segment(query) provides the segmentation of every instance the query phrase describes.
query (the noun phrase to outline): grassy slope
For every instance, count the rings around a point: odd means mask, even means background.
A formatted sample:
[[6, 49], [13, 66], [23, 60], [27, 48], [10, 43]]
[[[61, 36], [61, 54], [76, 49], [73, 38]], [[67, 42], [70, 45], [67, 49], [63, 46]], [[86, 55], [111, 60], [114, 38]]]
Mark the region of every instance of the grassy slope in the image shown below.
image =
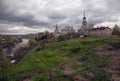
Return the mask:
[[[108, 61], [109, 56], [108, 56], [101, 58], [97, 55], [96, 55], [94, 51], [91, 50], [92, 48], [103, 45], [106, 45], [106, 41], [116, 40], [120, 40], [120, 39], [113, 39], [107, 38], [109, 39], [97, 38], [86, 38], [85, 39], [79, 38], [76, 39], [73, 39], [61, 42], [53, 43], [48, 44], [46, 45], [47, 49], [40, 51], [36, 51], [37, 47], [30, 51], [27, 57], [18, 65], [10, 72], [15, 76], [13, 77], [12, 75], [12, 81], [15, 80], [17, 80], [24, 77], [29, 77], [33, 76], [36, 72], [44, 72], [43, 75], [41, 75], [33, 78], [37, 81], [41, 80], [42, 77], [44, 81], [46, 79], [44, 78], [48, 75], [44, 73], [51, 70], [55, 67], [59, 67], [61, 63], [62, 64], [63, 64], [73, 68], [76, 72], [76, 74], [81, 74], [89, 78], [93, 81], [99, 81], [99, 77], [100, 78], [106, 77], [104, 76], [98, 77], [95, 71], [94, 73], [93, 70], [94, 68], [94, 72], [97, 67], [97, 70], [102, 70], [99, 68], [107, 64], [107, 59]], [[86, 71], [91, 71], [91, 72], [96, 74], [96, 76], [95, 77], [91, 77], [85, 74]], [[85, 62], [85, 64], [79, 65], [77, 65], [77, 62]], [[57, 71], [61, 71], [60, 69], [56, 69]], [[55, 75], [61, 76], [59, 73]], [[98, 74], [99, 75], [100, 75], [99, 71]], [[68, 57], [67, 58], [67, 59], [64, 58]], [[95, 79], [97, 78], [98, 80]], [[55, 80], [57, 80], [56, 78]], [[82, 57], [79, 57], [80, 56]], [[68, 79], [69, 81], [69, 78]]]
[[[63, 57], [67, 55], [69, 56], [69, 52], [71, 48], [72, 49], [74, 47], [78, 47], [78, 43], [80, 45], [78, 42], [83, 40], [77, 40], [79, 39], [73, 40], [75, 39], [67, 41], [66, 41], [58, 43], [54, 43], [46, 45], [48, 46], [48, 49], [41, 51], [36, 52], [35, 50], [36, 48], [31, 51], [30, 52], [29, 54], [23, 62], [17, 66], [14, 70], [16, 72], [21, 71], [25, 71], [36, 70], [37, 68], [40, 69], [38, 68], [43, 69], [47, 69], [58, 64], [60, 61], [61, 63], [62, 57]], [[80, 47], [83, 48], [85, 47], [86, 48], [88, 47], [82, 46]], [[93, 42], [93, 39], [92, 40]]]

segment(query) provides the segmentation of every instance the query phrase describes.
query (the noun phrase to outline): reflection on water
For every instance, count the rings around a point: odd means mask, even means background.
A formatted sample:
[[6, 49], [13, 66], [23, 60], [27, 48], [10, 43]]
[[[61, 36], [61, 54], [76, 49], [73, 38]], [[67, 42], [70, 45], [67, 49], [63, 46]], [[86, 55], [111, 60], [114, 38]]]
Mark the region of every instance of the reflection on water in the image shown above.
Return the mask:
[[29, 39], [22, 39], [22, 42], [17, 44], [13, 47], [12, 46], [7, 48], [3, 49], [3, 54], [6, 55], [9, 53], [14, 54], [19, 48], [24, 46], [25, 45], [29, 42]]
[[13, 49], [12, 47], [12, 52], [10, 53], [14, 53], [21, 47], [22, 47], [28, 43], [29, 39], [22, 39], [22, 42], [18, 44], [17, 43]]

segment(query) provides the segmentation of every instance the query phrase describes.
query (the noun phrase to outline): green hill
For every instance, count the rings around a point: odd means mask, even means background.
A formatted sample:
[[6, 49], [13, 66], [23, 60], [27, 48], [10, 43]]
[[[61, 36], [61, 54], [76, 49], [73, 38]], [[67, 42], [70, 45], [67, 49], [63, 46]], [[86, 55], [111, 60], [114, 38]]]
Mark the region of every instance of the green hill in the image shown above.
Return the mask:
[[[120, 43], [116, 49], [113, 49], [117, 42], [117, 45], [120, 40], [120, 38], [79, 38], [75, 38], [77, 39], [73, 39], [65, 41], [53, 43], [47, 43], [44, 49], [39, 51], [37, 49], [39, 48], [37, 47], [30, 51], [24, 59], [10, 71], [8, 72], [0, 78], [1, 80], [6, 81], [48, 81], [111, 81], [111, 79], [112, 75], [116, 75], [118, 78], [120, 75], [120, 73], [118, 72], [111, 73], [106, 70], [105, 69], [113, 56], [118, 55], [114, 50], [119, 49], [119, 47]], [[113, 50], [113, 53], [109, 53], [110, 48], [111, 49]], [[105, 50], [106, 52], [102, 51]]]

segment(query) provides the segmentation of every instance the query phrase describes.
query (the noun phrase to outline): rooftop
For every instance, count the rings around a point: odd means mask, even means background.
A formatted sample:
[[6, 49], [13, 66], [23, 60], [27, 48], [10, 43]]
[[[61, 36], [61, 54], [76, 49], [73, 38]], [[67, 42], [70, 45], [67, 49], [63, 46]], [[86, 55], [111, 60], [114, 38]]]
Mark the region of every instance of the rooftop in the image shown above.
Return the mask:
[[89, 31], [101, 30], [110, 29], [112, 28], [106, 27], [98, 27], [97, 28], [93, 28]]

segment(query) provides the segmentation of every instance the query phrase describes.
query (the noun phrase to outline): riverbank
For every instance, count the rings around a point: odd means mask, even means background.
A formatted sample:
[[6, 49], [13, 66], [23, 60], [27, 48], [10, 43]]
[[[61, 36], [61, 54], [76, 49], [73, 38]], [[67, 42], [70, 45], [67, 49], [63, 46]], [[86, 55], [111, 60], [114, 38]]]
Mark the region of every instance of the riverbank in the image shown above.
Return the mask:
[[4, 57], [9, 58], [9, 59], [13, 65], [14, 62], [15, 64], [16, 62], [16, 57], [19, 52], [17, 51], [19, 50], [24, 46], [28, 44], [29, 43], [29, 39], [22, 39], [22, 41], [18, 43], [14, 44], [16, 45], [11, 46], [11, 45], [3, 49], [3, 53]]
[[20, 48], [27, 44], [29, 41], [29, 39], [22, 39], [22, 41], [18, 43], [16, 43], [13, 45], [8, 46], [3, 49], [3, 54], [5, 55], [9, 53], [14, 53]]

